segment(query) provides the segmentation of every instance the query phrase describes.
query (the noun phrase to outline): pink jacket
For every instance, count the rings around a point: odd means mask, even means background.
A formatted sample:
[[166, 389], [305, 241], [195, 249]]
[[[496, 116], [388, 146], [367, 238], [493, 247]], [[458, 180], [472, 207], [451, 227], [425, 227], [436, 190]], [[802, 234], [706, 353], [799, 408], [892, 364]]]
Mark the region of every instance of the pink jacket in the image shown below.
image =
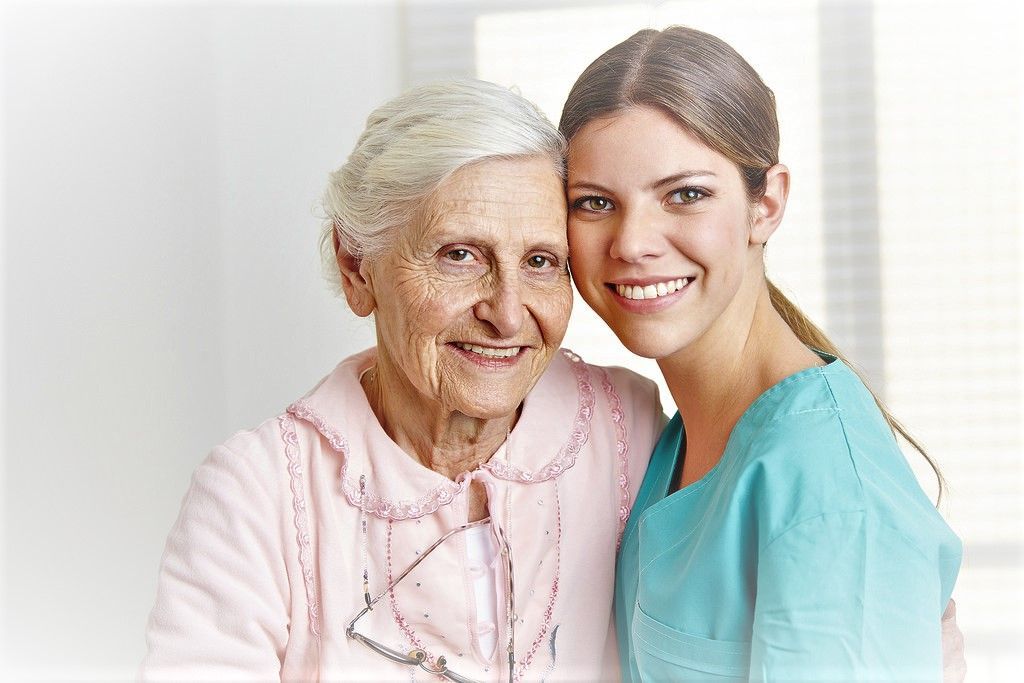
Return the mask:
[[[623, 369], [589, 366], [567, 351], [558, 356], [525, 401], [520, 418], [508, 441], [510, 464], [506, 464], [503, 448], [483, 466], [452, 481], [418, 464], [387, 437], [368, 405], [357, 377], [375, 361], [373, 349], [346, 359], [307, 396], [254, 430], [239, 433], [218, 448], [198, 468], [168, 541], [160, 572], [158, 593], [147, 631], [148, 653], [140, 673], [144, 680], [433, 680], [434, 676], [387, 660], [345, 635], [345, 626], [363, 606], [363, 568], [374, 596], [440, 535], [467, 521], [466, 490], [473, 479], [487, 487], [491, 518], [507, 531], [514, 558], [517, 677], [526, 680], [618, 680], [618, 669], [611, 613], [616, 545], [663, 420], [654, 383]], [[402, 652], [420, 646], [434, 655], [445, 654], [452, 670], [466, 677], [488, 680], [508, 678], [503, 659], [506, 626], [479, 620], [463, 538], [455, 536], [437, 549], [359, 624], [359, 631]], [[497, 628], [498, 650], [490, 660], [481, 652], [478, 633]]]

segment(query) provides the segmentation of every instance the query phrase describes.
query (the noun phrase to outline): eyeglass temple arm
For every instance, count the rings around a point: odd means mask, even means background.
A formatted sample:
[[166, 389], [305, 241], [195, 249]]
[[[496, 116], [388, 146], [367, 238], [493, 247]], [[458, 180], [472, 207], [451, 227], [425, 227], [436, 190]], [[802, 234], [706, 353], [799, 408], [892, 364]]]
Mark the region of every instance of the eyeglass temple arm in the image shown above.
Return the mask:
[[383, 591], [371, 599], [369, 596], [368, 581], [364, 576], [364, 597], [368, 607], [358, 616], [362, 616], [394, 588], [426, 558], [436, 548], [453, 535], [474, 527], [483, 525], [490, 522], [490, 517], [476, 521], [461, 525], [449, 531], [439, 538], [418, 556], [397, 578], [393, 579]]
[[511, 546], [508, 542], [503, 528], [496, 526], [501, 544], [501, 553], [505, 555], [506, 561], [507, 584], [506, 607], [509, 621], [508, 626], [509, 635], [508, 648], [508, 661], [509, 683], [514, 683], [515, 660], [514, 625], [517, 618], [515, 611], [513, 566]]

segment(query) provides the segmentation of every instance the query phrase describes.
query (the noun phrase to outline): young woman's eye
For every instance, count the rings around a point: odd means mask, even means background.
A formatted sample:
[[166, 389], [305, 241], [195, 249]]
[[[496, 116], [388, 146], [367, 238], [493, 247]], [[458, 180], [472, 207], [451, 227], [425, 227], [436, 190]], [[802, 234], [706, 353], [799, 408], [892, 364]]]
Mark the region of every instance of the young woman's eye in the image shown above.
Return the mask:
[[604, 197], [598, 196], [587, 196], [576, 199], [573, 203], [573, 208], [591, 212], [606, 212], [612, 208], [612, 204], [610, 200]]
[[700, 188], [694, 187], [685, 187], [677, 190], [671, 193], [669, 199], [671, 204], [691, 204], [700, 200], [707, 196], [706, 192]]
[[555, 264], [551, 258], [538, 254], [529, 257], [527, 260], [527, 264], [532, 268], [537, 268], [537, 269], [554, 266]]
[[476, 259], [470, 250], [461, 248], [458, 248], [447, 251], [445, 255], [449, 260], [457, 262], [470, 262]]

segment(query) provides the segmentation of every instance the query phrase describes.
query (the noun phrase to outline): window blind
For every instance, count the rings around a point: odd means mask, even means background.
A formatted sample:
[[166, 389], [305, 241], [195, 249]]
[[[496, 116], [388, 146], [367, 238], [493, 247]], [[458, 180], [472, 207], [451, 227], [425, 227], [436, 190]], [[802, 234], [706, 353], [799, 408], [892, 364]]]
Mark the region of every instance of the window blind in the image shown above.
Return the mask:
[[[1015, 680], [1022, 662], [1018, 644], [1024, 641], [1024, 470], [1019, 462], [1024, 439], [1022, 241], [1019, 216], [1024, 204], [1021, 126], [1022, 55], [1020, 14], [1011, 3], [978, 2], [967, 12], [952, 2], [893, 1], [881, 3], [796, 0], [768, 4], [747, 0], [680, 0], [654, 3], [564, 2], [411, 3], [406, 13], [407, 81], [411, 84], [442, 75], [447, 69], [516, 87], [556, 121], [568, 89], [585, 66], [607, 48], [640, 28], [680, 23], [718, 34], [747, 58], [777, 95], [782, 140], [781, 159], [792, 169], [793, 183], [786, 219], [767, 250], [767, 273], [855, 360], [890, 407], [938, 461], [951, 485], [942, 512], [965, 541], [965, 561], [955, 594], [968, 644], [968, 681]], [[631, 356], [579, 299], [565, 343], [593, 362], [619, 364], [658, 378], [654, 363]], [[921, 458], [908, 450], [906, 457], [934, 498], [934, 479]], [[672, 401], [662, 385], [667, 410]]]

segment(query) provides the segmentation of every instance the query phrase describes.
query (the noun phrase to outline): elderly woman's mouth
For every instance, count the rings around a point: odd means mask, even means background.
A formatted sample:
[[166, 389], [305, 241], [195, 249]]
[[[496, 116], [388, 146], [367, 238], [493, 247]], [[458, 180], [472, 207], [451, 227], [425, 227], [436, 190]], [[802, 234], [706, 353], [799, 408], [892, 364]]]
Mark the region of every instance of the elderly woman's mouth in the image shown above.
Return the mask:
[[513, 360], [520, 355], [528, 347], [520, 346], [500, 347], [490, 346], [486, 346], [465, 342], [451, 342], [449, 345], [466, 355], [472, 356], [474, 360], [503, 361], [509, 361]]

